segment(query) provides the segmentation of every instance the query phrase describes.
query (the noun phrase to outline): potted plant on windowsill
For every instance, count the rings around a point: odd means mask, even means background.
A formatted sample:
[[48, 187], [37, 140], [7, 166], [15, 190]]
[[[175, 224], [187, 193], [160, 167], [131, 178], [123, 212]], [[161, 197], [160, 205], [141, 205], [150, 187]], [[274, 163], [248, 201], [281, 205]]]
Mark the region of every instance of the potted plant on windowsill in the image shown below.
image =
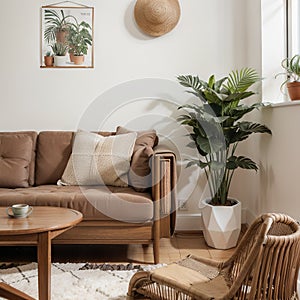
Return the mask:
[[68, 49], [68, 45], [67, 45], [63, 43], [56, 42], [55, 44], [51, 45], [52, 50], [54, 54], [54, 66], [64, 66], [66, 62], [66, 56]]
[[296, 54], [291, 58], [286, 58], [282, 60], [281, 65], [285, 72], [277, 74], [275, 78], [280, 75], [285, 75], [287, 78], [282, 84], [280, 88], [282, 89], [286, 84], [288, 92], [288, 93], [291, 100], [300, 100], [300, 55]]
[[83, 21], [79, 24], [76, 20], [75, 24], [72, 24], [70, 27], [68, 38], [70, 61], [77, 65], [83, 64], [84, 60], [84, 55], [87, 55], [88, 48], [92, 45], [92, 43], [91, 26], [87, 23]]
[[[264, 125], [248, 121], [241, 120], [244, 116], [262, 105], [262, 103], [256, 103], [249, 105], [240, 102], [255, 93], [248, 90], [253, 84], [261, 80], [256, 71], [251, 68], [245, 68], [238, 71], [233, 71], [217, 82], [213, 74], [206, 83], [197, 76], [179, 76], [178, 79], [180, 84], [188, 88], [188, 92], [197, 96], [200, 100], [200, 104], [184, 105], [177, 109], [186, 111], [177, 119], [181, 124], [191, 129], [190, 137], [192, 141], [188, 146], [196, 148], [202, 159], [190, 158], [187, 167], [196, 165], [205, 171], [208, 182], [211, 198], [203, 201], [204, 205], [202, 212], [204, 227], [204, 236], [208, 245], [219, 249], [226, 249], [236, 246], [241, 227], [241, 206], [239, 200], [229, 198], [229, 190], [235, 170], [239, 168], [257, 170], [259, 166], [252, 160], [244, 156], [237, 155], [236, 151], [239, 143], [245, 140], [253, 133], [266, 133], [271, 134], [271, 130]], [[230, 218], [235, 215], [232, 210], [236, 211], [236, 220]]]

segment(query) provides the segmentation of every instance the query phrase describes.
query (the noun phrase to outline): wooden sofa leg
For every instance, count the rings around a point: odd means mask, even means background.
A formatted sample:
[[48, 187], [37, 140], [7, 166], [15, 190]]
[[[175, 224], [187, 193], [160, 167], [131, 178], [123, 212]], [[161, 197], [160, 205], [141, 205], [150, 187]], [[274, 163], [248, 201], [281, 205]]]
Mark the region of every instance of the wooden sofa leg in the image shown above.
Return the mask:
[[154, 253], [154, 264], [158, 264], [159, 262], [159, 256], [160, 240], [158, 239], [159, 240], [154, 239], [153, 249]]
[[153, 245], [154, 263], [154, 264], [158, 264], [160, 259], [159, 260], [160, 243], [160, 220], [156, 220], [154, 223], [154, 228]]

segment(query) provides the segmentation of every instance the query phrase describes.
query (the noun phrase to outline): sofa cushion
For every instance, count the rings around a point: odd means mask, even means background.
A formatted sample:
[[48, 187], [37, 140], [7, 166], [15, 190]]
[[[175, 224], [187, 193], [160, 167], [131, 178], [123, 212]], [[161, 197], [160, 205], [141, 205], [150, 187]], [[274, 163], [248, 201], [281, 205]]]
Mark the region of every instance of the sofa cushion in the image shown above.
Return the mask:
[[35, 179], [36, 185], [51, 184], [56, 184], [61, 177], [68, 162], [68, 160], [72, 151], [72, 145], [74, 134], [74, 132], [62, 131], [45, 131], [39, 133], [37, 144], [36, 174], [36, 178]]
[[[153, 154], [153, 147], [158, 144], [158, 138], [155, 130], [149, 130], [145, 131], [137, 131], [137, 137], [134, 148], [131, 162], [131, 166], [130, 170], [128, 174], [129, 183], [136, 191], [143, 192], [152, 185], [151, 180], [150, 158]], [[130, 131], [124, 127], [118, 126], [116, 130], [116, 135], [123, 134], [127, 134], [133, 131]]]
[[[30, 142], [28, 142], [28, 138], [30, 139], [32, 144], [30, 148], [31, 154], [28, 170], [28, 177], [27, 181], [30, 186], [34, 185], [35, 171], [35, 166], [36, 148], [37, 132], [31, 131], [20, 131], [18, 132], [0, 132], [0, 140], [2, 136], [3, 137], [8, 136], [14, 136], [15, 138], [10, 139], [11, 143], [13, 139], [17, 144], [12, 148], [15, 148], [13, 149], [20, 147], [17, 145], [19, 142], [21, 143], [25, 142], [28, 146], [30, 146]], [[2, 143], [0, 152], [4, 150], [6, 146]], [[2, 170], [0, 170], [0, 177], [2, 174]], [[12, 150], [15, 151], [17, 150]]]
[[30, 177], [32, 169], [30, 169], [34, 151], [35, 142], [34, 133], [21, 133], [7, 134], [1, 133], [0, 136], [0, 187], [16, 188], [19, 187], [27, 187], [31, 184], [33, 184], [32, 178]]
[[127, 176], [130, 166], [130, 162], [136, 137], [136, 133], [129, 133], [125, 135], [104, 137], [98, 134], [82, 131], [76, 133], [70, 158], [61, 179], [58, 183], [65, 185], [104, 185], [119, 186], [123, 187], [128, 186]]
[[42, 186], [12, 189], [0, 188], [0, 200], [1, 206], [10, 206], [16, 203], [26, 203], [32, 206], [51, 206], [66, 207], [80, 211], [83, 215], [85, 220], [109, 220], [113, 219], [131, 222], [145, 222], [153, 219], [153, 203], [150, 194], [146, 193], [141, 194], [131, 188], [98, 186], [90, 187], [46, 185], [45, 185]]

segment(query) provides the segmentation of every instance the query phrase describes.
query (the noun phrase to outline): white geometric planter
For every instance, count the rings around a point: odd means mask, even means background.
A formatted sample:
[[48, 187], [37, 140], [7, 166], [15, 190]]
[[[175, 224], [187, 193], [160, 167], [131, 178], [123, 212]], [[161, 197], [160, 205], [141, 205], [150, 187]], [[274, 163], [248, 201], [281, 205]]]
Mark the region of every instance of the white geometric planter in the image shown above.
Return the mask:
[[241, 204], [238, 200], [230, 199], [236, 202], [236, 204], [232, 206], [213, 206], [207, 203], [212, 199], [206, 199], [202, 201], [204, 207], [202, 210], [202, 215], [204, 226], [204, 231], [203, 231], [206, 242], [209, 246], [218, 249], [228, 249], [236, 246], [239, 236], [241, 229]]

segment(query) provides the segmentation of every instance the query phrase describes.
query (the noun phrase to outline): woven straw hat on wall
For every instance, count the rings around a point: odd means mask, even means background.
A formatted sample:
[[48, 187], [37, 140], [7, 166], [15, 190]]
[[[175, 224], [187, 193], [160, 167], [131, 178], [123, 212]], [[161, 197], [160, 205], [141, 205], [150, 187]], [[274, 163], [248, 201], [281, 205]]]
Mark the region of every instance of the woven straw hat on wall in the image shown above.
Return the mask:
[[176, 26], [179, 20], [180, 16], [180, 6], [178, 0], [137, 0], [135, 5], [134, 12], [135, 19], [137, 24], [142, 31], [151, 36], [160, 36], [169, 32]]

